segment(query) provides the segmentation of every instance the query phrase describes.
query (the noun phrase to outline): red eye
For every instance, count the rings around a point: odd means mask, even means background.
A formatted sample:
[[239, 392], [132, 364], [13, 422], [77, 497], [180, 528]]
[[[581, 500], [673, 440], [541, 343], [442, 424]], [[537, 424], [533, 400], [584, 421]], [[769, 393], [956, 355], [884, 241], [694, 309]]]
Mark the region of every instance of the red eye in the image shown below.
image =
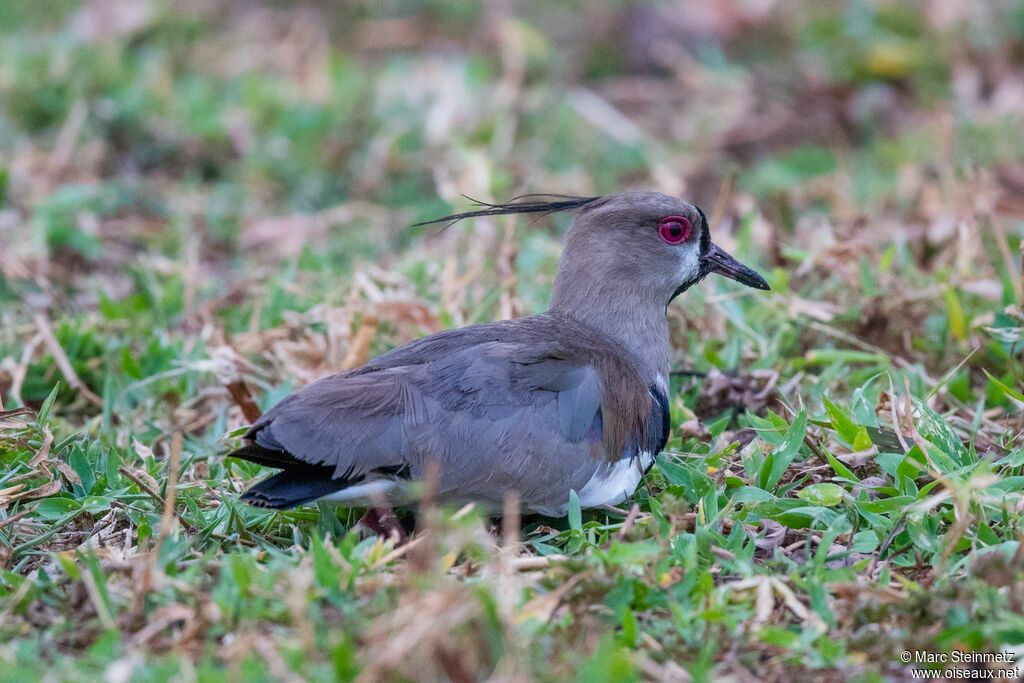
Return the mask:
[[687, 218], [678, 216], [670, 216], [661, 220], [658, 227], [659, 231], [659, 235], [663, 241], [671, 245], [676, 245], [680, 244], [688, 239], [692, 232], [692, 227], [690, 222]]

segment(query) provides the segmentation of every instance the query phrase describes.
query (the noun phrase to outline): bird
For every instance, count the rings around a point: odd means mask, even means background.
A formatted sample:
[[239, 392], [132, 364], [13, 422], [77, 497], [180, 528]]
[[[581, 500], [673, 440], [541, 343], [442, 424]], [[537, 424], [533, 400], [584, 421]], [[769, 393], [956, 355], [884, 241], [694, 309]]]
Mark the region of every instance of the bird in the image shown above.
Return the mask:
[[477, 202], [478, 208], [421, 224], [451, 223], [478, 216], [570, 212], [574, 216], [557, 269], [547, 313], [441, 331], [390, 350], [362, 366], [315, 380], [280, 401], [250, 426], [233, 456], [281, 470], [247, 489], [240, 499], [260, 508], [286, 509], [315, 501], [332, 502], [345, 507], [371, 507], [381, 500], [396, 508], [415, 504], [415, 484], [431, 472], [436, 502], [454, 504], [474, 503], [499, 511], [507, 493], [517, 494], [523, 512], [556, 518], [567, 516], [573, 491], [582, 509], [620, 504], [631, 497], [669, 438], [669, 400], [670, 344], [667, 313], [670, 302], [714, 272], [755, 289], [770, 289], [764, 278], [712, 242], [706, 214], [691, 203], [657, 192], [628, 191], [600, 196], [522, 195], [506, 203]]

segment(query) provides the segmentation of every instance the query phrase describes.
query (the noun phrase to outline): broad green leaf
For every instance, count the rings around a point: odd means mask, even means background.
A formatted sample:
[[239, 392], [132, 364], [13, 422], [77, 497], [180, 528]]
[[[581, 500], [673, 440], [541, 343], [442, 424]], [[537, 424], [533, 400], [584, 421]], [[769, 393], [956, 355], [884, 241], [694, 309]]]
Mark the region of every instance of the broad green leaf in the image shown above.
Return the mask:
[[529, 544], [537, 551], [537, 553], [543, 556], [561, 554], [561, 549], [555, 546], [539, 541], [533, 541]]
[[672, 460], [664, 454], [659, 454], [656, 459], [659, 470], [665, 478], [668, 483], [673, 486], [692, 486], [691, 478], [682, 465]]
[[240, 555], [232, 554], [230, 557], [230, 563], [231, 575], [238, 587], [240, 595], [246, 595], [252, 582], [248, 558]]
[[855, 451], [862, 451], [871, 448], [872, 442], [865, 426], [862, 425], [858, 427], [856, 435], [853, 441], [853, 447]]
[[911, 522], [906, 525], [906, 533], [913, 544], [926, 552], [933, 553], [938, 553], [942, 551], [942, 544], [938, 538], [928, 530], [916, 523]]
[[82, 488], [86, 495], [91, 492], [96, 480], [94, 472], [89, 460], [81, 448], [76, 447], [72, 448], [68, 457], [68, 462], [78, 475], [82, 483]]
[[69, 497], [55, 496], [51, 496], [37, 503], [34, 510], [34, 514], [44, 520], [55, 520], [59, 519], [71, 511], [81, 509], [81, 504], [76, 500]]
[[963, 443], [947, 422], [924, 402], [914, 397], [913, 400], [920, 414], [930, 441], [943, 451], [958, 465], [970, 464], [972, 459]]
[[898, 496], [896, 497], [886, 498], [874, 501], [858, 503], [860, 508], [869, 512], [882, 513], [896, 511], [900, 511], [914, 502], [916, 498], [909, 496]]
[[826, 397], [822, 399], [831, 423], [833, 427], [847, 443], [853, 444], [858, 434], [858, 426], [846, 413]]
[[1024, 491], [1024, 476], [1010, 476], [1001, 478], [999, 481], [993, 483], [989, 488], [995, 490], [999, 490], [1007, 492]]
[[853, 538], [852, 551], [862, 553], [870, 553], [876, 550], [880, 543], [877, 535], [874, 531], [868, 530], [856, 533]]
[[[762, 467], [762, 476], [758, 478], [764, 480], [758, 482], [764, 490], [771, 490], [778, 484], [786, 470], [797, 454], [805, 436], [807, 416], [805, 411], [801, 410], [794, 418], [781, 445], [773, 452], [770, 461], [770, 469], [765, 477], [765, 466]], [[766, 458], [765, 465], [769, 465], [769, 459]]]
[[89, 496], [84, 498], [79, 501], [83, 509], [95, 517], [99, 517], [106, 513], [111, 507], [112, 499], [107, 496]]
[[824, 452], [827, 460], [838, 476], [855, 481], [859, 481], [859, 478], [841, 462], [837, 458], [827, 451]]
[[803, 505], [788, 509], [783, 512], [769, 516], [787, 527], [799, 529], [808, 527], [815, 523], [820, 523], [826, 527], [832, 525], [840, 515], [836, 511], [826, 507]]
[[979, 522], [977, 529], [977, 538], [986, 545], [995, 545], [1001, 542], [1000, 538], [993, 528], [988, 524], [984, 522]]
[[53, 553], [53, 558], [54, 556], [70, 579], [74, 580], [79, 580], [81, 577], [80, 567], [71, 554], [67, 552], [61, 552], [59, 553]]
[[768, 626], [758, 631], [758, 637], [764, 644], [786, 648], [793, 647], [799, 645], [800, 639], [799, 634], [780, 627]]
[[608, 563], [621, 565], [636, 564], [649, 557], [656, 556], [661, 550], [654, 540], [647, 540], [630, 543], [614, 541], [609, 548], [602, 553]]
[[338, 571], [331, 559], [322, 542], [319, 534], [313, 534], [311, 545], [313, 560], [314, 575], [319, 585], [325, 588], [337, 587], [339, 580]]
[[838, 485], [831, 483], [818, 483], [807, 487], [798, 492], [797, 497], [814, 505], [826, 507], [834, 507], [842, 502], [844, 490]]
[[863, 383], [853, 391], [850, 403], [852, 407], [855, 421], [859, 424], [869, 427], [879, 427], [878, 417], [875, 411], [875, 406], [876, 400], [873, 394], [874, 388], [873, 386], [874, 382], [880, 375], [876, 374]]
[[728, 492], [733, 503], [767, 502], [776, 500], [776, 496], [769, 492], [757, 487], [745, 486]]

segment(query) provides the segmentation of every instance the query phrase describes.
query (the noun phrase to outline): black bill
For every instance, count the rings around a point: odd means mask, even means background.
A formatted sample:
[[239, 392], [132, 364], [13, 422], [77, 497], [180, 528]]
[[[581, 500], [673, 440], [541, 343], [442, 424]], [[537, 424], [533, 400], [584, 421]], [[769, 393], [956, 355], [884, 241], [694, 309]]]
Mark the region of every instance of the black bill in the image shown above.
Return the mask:
[[707, 254], [702, 257], [706, 271], [717, 273], [753, 288], [764, 290], [770, 290], [769, 286], [762, 276], [752, 269], [744, 265], [715, 244], [711, 243]]

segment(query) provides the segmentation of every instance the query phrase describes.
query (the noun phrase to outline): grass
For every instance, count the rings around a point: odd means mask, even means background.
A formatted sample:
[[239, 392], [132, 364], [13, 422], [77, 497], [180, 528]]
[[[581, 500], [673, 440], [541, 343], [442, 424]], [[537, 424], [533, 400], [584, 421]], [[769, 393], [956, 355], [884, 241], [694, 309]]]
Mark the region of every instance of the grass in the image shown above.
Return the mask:
[[[1024, 642], [1022, 279], [1024, 157], [1019, 78], [1024, 6], [1009, 2], [929, 14], [910, 2], [807, 3], [717, 13], [707, 26], [678, 8], [548, 5], [515, 17], [438, 1], [391, 8], [125, 2], [5, 3], [0, 10], [0, 390], [0, 679], [542, 679], [901, 679], [910, 675], [903, 651], [945, 654], [947, 661], [921, 665], [942, 672], [952, 652], [1019, 652]], [[418, 536], [405, 546], [353, 530], [360, 513], [321, 505], [274, 513], [239, 504], [238, 493], [265, 471], [225, 456], [249, 420], [229, 390], [243, 388], [263, 411], [301, 384], [435, 330], [545, 310], [565, 218], [476, 220], [436, 233], [407, 226], [466, 206], [459, 193], [492, 200], [531, 190], [588, 195], [627, 187], [658, 188], [706, 207], [717, 242], [767, 275], [770, 295], [710, 279], [673, 306], [672, 439], [632, 501], [620, 511], [572, 509], [567, 519], [496, 524], [476, 510], [421, 510]]]

